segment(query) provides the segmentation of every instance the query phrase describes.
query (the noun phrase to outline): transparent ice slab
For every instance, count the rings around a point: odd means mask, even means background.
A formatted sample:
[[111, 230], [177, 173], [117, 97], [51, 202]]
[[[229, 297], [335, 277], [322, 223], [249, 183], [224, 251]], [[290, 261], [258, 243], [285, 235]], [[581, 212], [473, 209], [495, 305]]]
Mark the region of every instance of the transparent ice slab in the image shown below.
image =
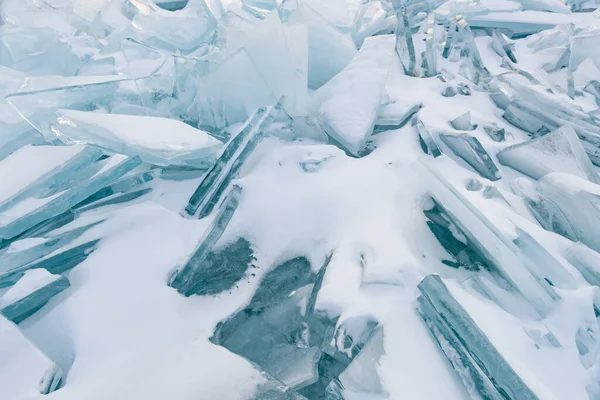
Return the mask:
[[505, 148], [496, 155], [500, 163], [517, 170], [535, 179], [540, 179], [549, 172], [563, 172], [572, 174], [599, 184], [600, 179], [576, 133], [571, 126], [567, 124], [539, 138]]
[[429, 192], [443, 211], [460, 230], [465, 236], [468, 244], [482, 259], [486, 260], [486, 264], [515, 290], [528, 300], [541, 316], [546, 315], [554, 306], [559, 297], [545, 280], [534, 274], [532, 268], [521, 254], [516, 245], [503, 234], [476, 208], [446, 180], [432, 164], [422, 160], [419, 168], [422, 178], [427, 180]]
[[325, 19], [306, 2], [301, 2], [289, 18], [289, 22], [293, 25], [300, 24], [306, 25], [308, 29], [308, 87], [312, 89], [318, 89], [346, 67], [356, 53], [356, 48], [351, 38], [341, 33]]
[[29, 196], [42, 194], [70, 179], [79, 171], [95, 162], [103, 154], [99, 150], [82, 146], [34, 146], [28, 145], [19, 149], [0, 163], [0, 174], [7, 177], [19, 172], [19, 179], [4, 179], [1, 185], [0, 196], [0, 211], [5, 210]]
[[428, 275], [418, 286], [422, 294], [418, 299], [420, 308], [420, 312], [428, 328], [455, 369], [469, 392], [472, 398], [503, 399], [509, 398], [538, 400], [538, 398], [511, 367], [452, 294], [438, 275]]
[[579, 271], [586, 281], [592, 285], [600, 286], [600, 254], [581, 243], [578, 242], [573, 244], [565, 250], [564, 254], [566, 259]]
[[68, 279], [59, 275], [53, 275], [44, 269], [33, 269], [27, 271], [21, 279], [0, 298], [0, 313], [9, 320], [17, 324], [24, 320], [38, 311], [53, 297], [70, 287]]
[[388, 3], [381, 1], [373, 1], [361, 5], [355, 17], [351, 33], [356, 46], [360, 47], [366, 38], [381, 33], [392, 33], [396, 24], [395, 16], [391, 8]]
[[500, 173], [494, 162], [477, 138], [467, 134], [454, 135], [450, 134], [440, 134], [439, 137], [454, 153], [462, 159], [483, 177], [493, 181], [495, 181], [501, 178]]
[[262, 370], [262, 375], [267, 379], [266, 383], [259, 385], [251, 400], [308, 400], [306, 398], [271, 376], [263, 371]]
[[[6, 272], [38, 260], [68, 244], [99, 223], [97, 222], [54, 235], [49, 235], [45, 237], [39, 237], [27, 239], [23, 242], [17, 241], [9, 248], [5, 252], [0, 254], [0, 273]], [[24, 249], [19, 250], [22, 245]]]
[[226, 145], [218, 159], [206, 175], [191, 197], [185, 209], [185, 213], [192, 216], [198, 214], [200, 219], [209, 214], [218, 202], [225, 190], [236, 176], [246, 160], [252, 153], [264, 136], [265, 131], [281, 107], [279, 102], [275, 106], [263, 107], [255, 111], [242, 126], [237, 133]]
[[55, 217], [61, 214], [99, 190], [113, 183], [128, 172], [142, 163], [139, 157], [128, 157], [120, 155], [115, 155], [97, 162], [84, 169], [77, 175], [51, 189], [50, 193], [45, 193], [41, 196], [33, 194], [10, 206], [1, 209], [0, 236], [4, 239], [9, 239], [18, 235], [50, 218]]
[[492, 36], [491, 48], [501, 57], [507, 57], [516, 64], [517, 60], [514, 54], [514, 49], [515, 45], [509, 41], [509, 39], [501, 32], [495, 29]]
[[392, 35], [383, 35], [367, 38], [358, 53], [342, 71], [313, 94], [308, 108], [318, 117], [326, 132], [349, 151], [352, 155], [357, 155], [372, 134], [383, 94], [384, 88], [394, 55], [393, 49], [395, 40]]
[[188, 54], [196, 50], [211, 40], [217, 26], [217, 22], [214, 16], [204, 1], [190, 0], [183, 10], [176, 12], [172, 12], [162, 9], [150, 0], [138, 0], [125, 2], [129, 14], [133, 14], [132, 24], [137, 39], [147, 44], [173, 52], [179, 51], [183, 54]]
[[58, 139], [67, 144], [77, 143], [97, 146], [108, 151], [132, 156], [139, 155], [143, 161], [161, 166], [172, 165], [190, 166], [198, 168], [207, 167], [213, 163], [215, 152], [221, 147], [221, 142], [206, 133], [177, 120], [147, 116], [123, 115], [60, 109], [56, 114], [56, 123], [52, 131]]
[[153, 76], [133, 79], [116, 76], [93, 77], [81, 76], [63, 78], [59, 80], [53, 79], [39, 80], [27, 87], [23, 88], [17, 93], [7, 96], [7, 102], [13, 106], [21, 116], [50, 141], [56, 138], [52, 130], [56, 123], [56, 111], [60, 109], [101, 112], [105, 113], [150, 116], [187, 120], [194, 119], [187, 111], [189, 104], [178, 96], [175, 90], [173, 76]]
[[89, 255], [96, 249], [99, 238], [70, 248], [32, 263], [0, 273], [0, 288], [10, 286], [17, 282], [23, 275], [27, 271], [33, 269], [45, 269], [52, 274], [60, 274], [73, 268], [86, 260]]
[[434, 158], [442, 155], [441, 151], [438, 146], [434, 138], [421, 120], [417, 118], [413, 118], [412, 124], [417, 132], [422, 150], [427, 154], [431, 154]]
[[380, 357], [385, 353], [384, 346], [383, 328], [379, 327], [373, 333], [372, 337], [362, 350], [352, 361], [344, 371], [340, 374], [338, 378], [333, 380], [327, 388], [327, 399], [343, 399], [352, 394], [360, 396], [364, 396], [370, 394], [385, 394], [377, 370]]
[[180, 293], [189, 296], [193, 294], [215, 294], [231, 288], [235, 283], [243, 277], [250, 261], [252, 260], [252, 251], [247, 240], [237, 243], [223, 250], [224, 254], [220, 257], [214, 254], [213, 249], [221, 237], [239, 204], [241, 188], [234, 186], [231, 191], [223, 201], [205, 235], [192, 255], [181, 270], [176, 272], [168, 284]]
[[48, 394], [57, 389], [61, 382], [62, 376], [62, 370], [30, 342], [24, 336], [16, 325], [4, 317], [0, 315], [0, 352], [3, 356], [0, 365], [0, 387], [2, 387], [3, 395], [10, 399], [18, 399], [38, 394]]
[[596, 251], [600, 251], [600, 186], [594, 184], [588, 181], [573, 175], [561, 173], [549, 173], [537, 182], [537, 192], [553, 203], [562, 213], [568, 222], [575, 236], [575, 238]]
[[406, 6], [401, 6], [396, 8], [397, 17], [397, 24], [395, 32], [396, 38], [395, 49], [404, 69], [405, 74], [411, 76], [415, 75], [416, 57], [415, 48], [414, 44]]
[[375, 123], [375, 131], [397, 129], [404, 125], [412, 115], [421, 110], [422, 104], [415, 101], [403, 101], [398, 100], [394, 101], [391, 101], [380, 106]]

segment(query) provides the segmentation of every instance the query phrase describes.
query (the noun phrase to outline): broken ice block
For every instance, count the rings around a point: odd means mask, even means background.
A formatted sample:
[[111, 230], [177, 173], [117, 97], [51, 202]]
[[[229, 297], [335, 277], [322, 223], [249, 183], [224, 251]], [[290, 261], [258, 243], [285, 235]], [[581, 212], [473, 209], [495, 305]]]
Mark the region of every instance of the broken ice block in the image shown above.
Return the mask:
[[453, 295], [438, 275], [427, 275], [418, 286], [422, 294], [418, 299], [422, 318], [452, 365], [458, 372], [466, 387], [475, 392], [472, 396], [480, 396], [487, 399], [524, 399], [537, 400], [538, 398], [506, 361]]
[[573, 244], [568, 248], [566, 250], [564, 254], [566, 259], [579, 271], [586, 281], [592, 285], [600, 286], [600, 254], [581, 243], [578, 242]]
[[98, 146], [109, 151], [134, 156], [138, 154], [143, 161], [158, 165], [183, 165], [197, 167], [208, 167], [214, 160], [214, 153], [219, 149], [221, 142], [204, 132], [177, 120], [147, 116], [122, 115], [61, 109], [57, 111], [57, 123], [53, 132], [59, 140], [67, 144], [78, 143]]
[[393, 101], [381, 105], [375, 122], [375, 130], [388, 130], [400, 128], [410, 117], [421, 109], [422, 104], [414, 102]]
[[318, 89], [346, 67], [346, 66], [356, 54], [356, 48], [352, 40], [347, 36], [341, 33], [318, 13], [306, 2], [302, 2], [290, 16], [288, 21], [293, 25], [305, 25], [308, 29], [308, 87], [312, 89]]
[[263, 371], [261, 371], [262, 376], [268, 381], [258, 386], [251, 400], [309, 400], [270, 375]]
[[472, 123], [471, 120], [470, 112], [467, 112], [463, 114], [450, 121], [450, 123], [454, 129], [458, 130], [469, 131], [476, 129], [477, 125]]
[[40, 309], [54, 296], [68, 288], [70, 284], [67, 278], [57, 275], [50, 274], [46, 269], [32, 269], [25, 272], [22, 278], [0, 298], [0, 313], [13, 322], [17, 324], [29, 317]]
[[574, 175], [554, 172], [546, 175], [537, 182], [537, 192], [549, 200], [560, 210], [567, 220], [575, 235], [575, 238], [582, 242], [596, 251], [600, 251], [600, 186]]
[[385, 353], [383, 329], [378, 327], [367, 344], [342, 373], [335, 379], [331, 383], [327, 388], [327, 399], [364, 398], [360, 396], [377, 395], [385, 395], [377, 370], [380, 357]]
[[0, 163], [0, 175], [7, 177], [19, 173], [19, 179], [6, 179], [2, 181], [0, 193], [0, 212], [21, 201], [28, 196], [42, 194], [50, 190], [54, 186], [71, 179], [79, 170], [88, 166], [98, 159], [102, 154], [99, 150], [82, 146], [32, 146], [28, 145], [21, 148], [12, 154]]
[[376, 320], [368, 316], [356, 316], [345, 320], [339, 324], [335, 325], [331, 325], [326, 333], [321, 350], [334, 358], [344, 365], [348, 365], [371, 339], [379, 325]]
[[149, 45], [173, 52], [180, 52], [184, 54], [189, 54], [209, 41], [217, 26], [217, 21], [204, 1], [190, 1], [185, 8], [177, 12], [170, 12], [159, 7], [150, 0], [127, 1], [128, 12], [134, 15], [132, 22], [137, 39]]
[[585, 86], [583, 90], [588, 93], [592, 94], [594, 96], [596, 104], [600, 106], [600, 82], [597, 80], [590, 80]]
[[0, 387], [2, 387], [2, 395], [9, 399], [20, 399], [34, 396], [38, 393], [47, 394], [57, 389], [62, 379], [62, 370], [29, 341], [25, 337], [16, 325], [0, 314], [0, 354], [2, 354], [2, 361], [0, 365]]
[[234, 179], [246, 160], [263, 138], [265, 129], [273, 118], [272, 114], [279, 110], [279, 105], [257, 109], [225, 147], [216, 162], [206, 175], [189, 200], [185, 210], [190, 216], [195, 215], [199, 210], [199, 218], [206, 216], [211, 212], [230, 183]]
[[496, 155], [500, 163], [517, 170], [535, 179], [540, 179], [545, 175], [551, 172], [563, 172], [572, 174], [599, 184], [600, 179], [577, 135], [570, 125], [563, 125], [562, 127], [539, 138], [505, 148]]
[[510, 43], [508, 38], [501, 32], [495, 29], [492, 35], [491, 48], [501, 57], [508, 57], [511, 61], [515, 63], [517, 62], [516, 58], [514, 54], [514, 43]]
[[563, 212], [558, 208], [556, 204], [536, 191], [535, 185], [525, 178], [516, 178], [512, 184], [512, 189], [516, 195], [523, 197], [527, 206], [536, 219], [544, 229], [552, 231], [573, 241], [577, 241], [577, 236]]
[[394, 38], [391, 34], [367, 38], [358, 53], [342, 71], [314, 93], [310, 101], [309, 107], [319, 118], [326, 132], [352, 154], [357, 155], [372, 134], [388, 74], [391, 66], [393, 55]]
[[413, 76], [415, 72], [416, 60], [416, 56], [411, 29], [408, 19], [406, 6], [403, 5], [396, 9], [397, 17], [397, 24], [395, 33], [396, 37], [395, 49], [404, 69], [405, 75]]
[[[103, 160], [99, 161], [78, 172], [78, 174], [70, 177], [67, 182], [62, 182], [51, 189], [50, 193], [45, 193], [41, 196], [35, 193], [7, 207], [0, 208], [0, 238], [9, 239], [23, 232], [48, 219], [59, 215], [104, 187], [109, 185], [139, 165], [142, 161], [137, 157], [127, 157], [120, 155], [115, 155]], [[75, 185], [70, 179], [74, 179]]]
[[99, 238], [68, 249], [56, 254], [32, 263], [27, 264], [10, 270], [5, 272], [0, 272], [0, 288], [13, 285], [22, 277], [25, 272], [31, 269], [45, 269], [52, 274], [59, 274], [73, 268], [84, 261], [96, 248]]
[[231, 267], [236, 268], [242, 267], [244, 271], [233, 272], [233, 279], [226, 282], [218, 288], [202, 288], [203, 285], [207, 285], [214, 284], [214, 274], [222, 270], [215, 271], [211, 262], [207, 262], [207, 258], [224, 232], [227, 226], [239, 204], [239, 199], [241, 191], [240, 187], [234, 186], [221, 205], [214, 220], [191, 257], [186, 263], [184, 267], [171, 278], [169, 285], [177, 290], [184, 295], [189, 296], [197, 292], [217, 293], [230, 288], [242, 277], [246, 270], [247, 264], [235, 265]]
[[490, 137], [490, 138], [496, 142], [501, 142], [505, 140], [505, 129], [494, 125], [492, 126], [486, 126], [488, 125], [484, 126], [484, 130]]
[[469, 24], [474, 28], [487, 28], [498, 29], [511, 32], [513, 37], [522, 37], [548, 29], [551, 29], [559, 25], [565, 24], [572, 21], [567, 15], [530, 10], [529, 11], [513, 12], [499, 12], [489, 13], [485, 15], [476, 15], [469, 17]]
[[[42, 258], [68, 244], [94, 226], [100, 222], [96, 222], [85, 226], [75, 228], [65, 232], [43, 238], [39, 237], [26, 239], [22, 241], [13, 242], [12, 246], [8, 248], [6, 252], [0, 254], [0, 273], [6, 272]], [[21, 245], [25, 248], [20, 249]]]
[[56, 123], [56, 111], [60, 109], [101, 112], [114, 114], [145, 115], [197, 121], [197, 116], [190, 116], [188, 110], [191, 104], [191, 99], [185, 101], [174, 93], [175, 89], [173, 77], [159, 75], [133, 79], [124, 78], [117, 75], [96, 77], [82, 76], [39, 79], [31, 82], [28, 86], [24, 87], [18, 92], [7, 96], [7, 102], [16, 109], [21, 116], [50, 141], [56, 138], [52, 130]]
[[459, 83], [458, 86], [459, 93], [466, 96], [470, 96], [471, 94], [471, 90], [469, 86], [469, 85], [463, 83]]
[[424, 211], [424, 215], [428, 218], [427, 225], [438, 241], [442, 246], [456, 261], [442, 260], [442, 263], [454, 267], [463, 267], [468, 270], [474, 270], [487, 269], [485, 260], [472, 249], [468, 242], [464, 233], [452, 221], [450, 217], [446, 214], [441, 206], [432, 198], [434, 204], [433, 208]]
[[435, 140], [431, 134], [425, 126], [423, 122], [415, 117], [412, 123], [419, 136], [419, 140], [421, 145], [422, 150], [427, 154], [431, 154], [433, 157], [437, 157], [442, 154]]
[[453, 86], [447, 86], [442, 92], [442, 96], [447, 97], [454, 97], [458, 92], [457, 88]]
[[360, 48], [365, 39], [370, 36], [373, 36], [379, 33], [391, 33], [396, 26], [396, 20], [389, 5], [385, 2], [376, 0], [368, 3], [362, 4], [356, 14], [353, 25], [351, 34], [356, 46]]
[[483, 177], [493, 181], [500, 179], [500, 173], [494, 162], [480, 143], [478, 139], [468, 134], [455, 135], [447, 134], [440, 134], [440, 139], [458, 156], [468, 164]]
[[527, 299], [541, 316], [546, 315], [553, 307], [559, 297], [549, 284], [533, 273], [533, 268], [527, 265], [528, 261], [522, 257], [516, 245], [511, 241], [493, 224], [450, 183], [442, 175], [434, 166], [421, 160], [422, 170], [422, 178], [427, 180], [429, 191], [441, 209], [462, 232], [468, 243], [477, 254], [485, 260], [488, 267], [503, 278], [514, 289]]
[[516, 228], [517, 236], [513, 241], [526, 257], [531, 261], [528, 265], [534, 268], [535, 274], [544, 279], [553, 286], [565, 289], [575, 289], [577, 286], [573, 277], [563, 265], [543, 246], [524, 230]]

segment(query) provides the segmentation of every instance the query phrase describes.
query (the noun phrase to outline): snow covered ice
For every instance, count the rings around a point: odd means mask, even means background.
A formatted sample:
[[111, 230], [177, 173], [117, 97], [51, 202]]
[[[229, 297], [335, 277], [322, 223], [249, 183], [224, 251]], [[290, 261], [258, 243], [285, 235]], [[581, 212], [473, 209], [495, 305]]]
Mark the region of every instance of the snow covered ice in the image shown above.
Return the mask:
[[483, 399], [600, 400], [600, 0], [590, 0], [3, 0], [0, 4], [0, 400], [164, 400], [395, 400]]

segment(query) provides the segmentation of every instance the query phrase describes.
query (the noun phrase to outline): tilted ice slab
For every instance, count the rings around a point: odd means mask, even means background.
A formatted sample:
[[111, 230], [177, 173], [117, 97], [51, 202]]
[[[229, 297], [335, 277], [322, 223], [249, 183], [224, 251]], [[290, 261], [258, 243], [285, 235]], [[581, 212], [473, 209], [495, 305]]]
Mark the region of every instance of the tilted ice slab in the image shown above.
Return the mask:
[[[128, 157], [121, 155], [115, 155], [103, 160], [99, 161], [83, 169], [76, 174], [68, 175], [58, 182], [53, 190], [48, 193], [35, 193], [10, 206], [0, 209], [0, 236], [4, 239], [10, 239], [39, 224], [50, 218], [58, 216], [70, 208], [106, 186], [110, 185], [122, 176], [136, 167], [142, 162], [138, 157]], [[79, 183], [72, 185], [74, 179]]]
[[572, 174], [599, 184], [600, 179], [576, 133], [571, 126], [567, 124], [558, 129], [539, 138], [505, 148], [497, 154], [498, 159], [501, 164], [511, 167], [535, 179], [540, 179], [545, 175], [551, 172], [562, 172]]
[[380, 36], [367, 38], [357, 54], [346, 68], [314, 93], [309, 103], [309, 107], [320, 119], [326, 132], [336, 140], [352, 154], [357, 155], [371, 135], [373, 131], [385, 85], [394, 55], [395, 37], [391, 35]]
[[0, 366], [0, 386], [2, 390], [2, 395], [9, 399], [16, 399], [29, 398], [54, 391], [60, 383], [62, 378], [62, 371], [36, 347], [26, 339], [15, 324], [4, 317], [0, 315], [0, 352], [2, 359]]
[[61, 109], [57, 113], [57, 125], [53, 131], [61, 141], [67, 144], [76, 143], [94, 145], [113, 152], [132, 156], [139, 155], [142, 160], [157, 165], [179, 165], [197, 167], [205, 167], [213, 163], [215, 152], [220, 148], [221, 142], [204, 131], [196, 129], [178, 120], [157, 117], [110, 114]]
[[33, 314], [43, 307], [52, 297], [67, 289], [70, 285], [69, 281], [65, 277], [58, 275], [54, 275], [43, 269], [34, 269], [26, 271], [22, 278], [0, 298], [0, 313], [10, 320], [15, 323], [19, 323]]

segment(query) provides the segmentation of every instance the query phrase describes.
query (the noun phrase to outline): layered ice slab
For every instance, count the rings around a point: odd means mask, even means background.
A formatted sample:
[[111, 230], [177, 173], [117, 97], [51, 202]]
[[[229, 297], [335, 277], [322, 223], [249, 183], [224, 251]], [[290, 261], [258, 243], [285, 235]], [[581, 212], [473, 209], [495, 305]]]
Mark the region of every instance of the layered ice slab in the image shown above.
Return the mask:
[[60, 368], [24, 337], [17, 326], [6, 318], [0, 315], [0, 354], [2, 354], [2, 361], [0, 365], [0, 386], [2, 390], [2, 395], [9, 399], [33, 398], [42, 394], [47, 394], [57, 389], [61, 382], [62, 372]]
[[458, 156], [462, 159], [483, 177], [493, 181], [500, 179], [500, 172], [492, 159], [485, 149], [481, 144], [478, 139], [468, 134], [453, 135], [451, 134], [440, 134], [440, 139]]
[[508, 363], [448, 289], [439, 275], [428, 275], [418, 286], [422, 294], [418, 299], [421, 314], [428, 328], [453, 366], [457, 371], [472, 398], [498, 399], [526, 399], [535, 400], [539, 398], [524, 382]]
[[326, 132], [352, 154], [357, 155], [371, 136], [378, 114], [385, 85], [394, 55], [395, 38], [391, 35], [382, 35], [374, 37], [367, 38], [358, 53], [342, 71], [314, 93], [309, 102], [309, 109], [318, 116]]
[[0, 236], [4, 239], [10, 239], [43, 222], [64, 212], [101, 189], [111, 184], [142, 163], [138, 156], [128, 157], [121, 155], [114, 155], [105, 159], [89, 164], [84, 168], [77, 170], [70, 169], [65, 173], [61, 175], [61, 180], [56, 182], [45, 191], [41, 192], [32, 191], [25, 194], [18, 201], [13, 201], [0, 208]]
[[138, 155], [143, 161], [161, 166], [176, 165], [200, 168], [207, 167], [214, 162], [215, 152], [221, 147], [221, 142], [204, 131], [196, 129], [180, 121], [157, 117], [111, 114], [62, 109], [57, 111], [57, 122], [53, 131], [59, 140], [67, 144], [84, 144], [97, 146], [108, 151], [133, 156]]
[[13, 322], [18, 324], [42, 308], [50, 299], [68, 288], [70, 284], [67, 278], [59, 275], [54, 275], [43, 269], [33, 269], [25, 272], [21, 279], [0, 298], [0, 313]]
[[228, 224], [232, 218], [239, 204], [241, 188], [235, 185], [224, 200], [207, 231], [190, 258], [180, 271], [176, 273], [168, 284], [180, 293], [189, 296], [193, 294], [216, 294], [229, 289], [244, 276], [249, 263], [252, 259], [252, 251], [247, 241], [241, 240], [234, 244], [226, 247], [219, 253], [215, 253], [213, 249], [223, 234]]
[[525, 298], [542, 317], [546, 315], [554, 308], [559, 297], [552, 287], [536, 273], [536, 267], [527, 258], [523, 256], [520, 249], [508, 238], [449, 182], [442, 175], [431, 162], [421, 161], [418, 169], [421, 173], [422, 179], [426, 179], [428, 190], [442, 212], [449, 218], [453, 225], [452, 229], [465, 239], [468, 245], [481, 259], [485, 260], [486, 268], [491, 270], [510, 285], [511, 289]]
[[265, 135], [265, 130], [273, 120], [274, 116], [281, 110], [281, 103], [276, 103], [278, 105], [260, 108], [253, 113], [225, 147], [217, 160], [202, 181], [191, 197], [185, 209], [186, 213], [191, 216], [198, 214], [200, 218], [204, 217], [212, 211], [228, 186], [235, 177], [245, 162]]
[[600, 179], [576, 133], [570, 125], [563, 125], [562, 127], [539, 138], [505, 148], [497, 154], [499, 162], [535, 179], [540, 179], [545, 175], [551, 172], [562, 172], [572, 174], [595, 183], [599, 183]]

